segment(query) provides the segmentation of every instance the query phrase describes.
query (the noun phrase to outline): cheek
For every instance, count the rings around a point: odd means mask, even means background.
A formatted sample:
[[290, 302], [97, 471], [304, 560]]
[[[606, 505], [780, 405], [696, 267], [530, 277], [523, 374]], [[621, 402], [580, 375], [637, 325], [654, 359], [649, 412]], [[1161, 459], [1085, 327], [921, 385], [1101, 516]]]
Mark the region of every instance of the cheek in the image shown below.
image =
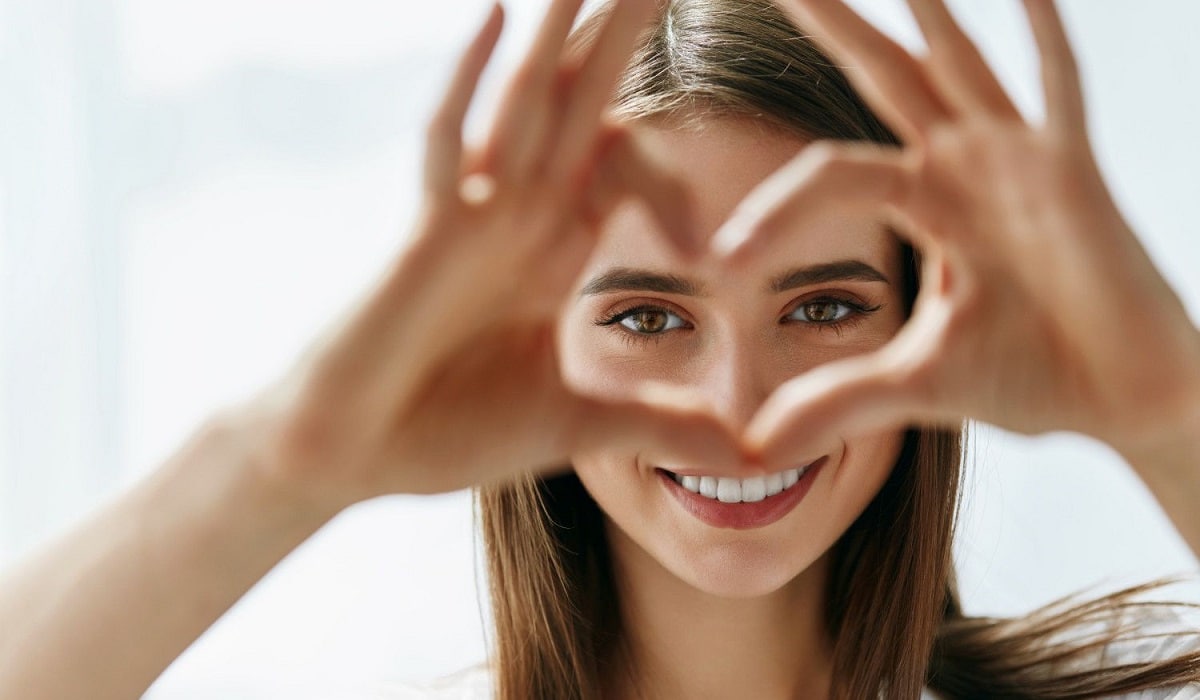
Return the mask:
[[837, 507], [835, 517], [844, 532], [875, 497], [889, 477], [903, 447], [905, 433], [900, 431], [876, 433], [855, 438], [847, 442], [842, 460], [842, 466], [834, 476], [831, 488], [838, 496], [836, 500]]
[[637, 487], [637, 475], [632, 455], [605, 454], [596, 452], [571, 455], [571, 462], [576, 473], [588, 491], [601, 507], [606, 509], [607, 504], [623, 502]]
[[637, 467], [636, 456], [632, 454], [590, 453], [572, 456], [574, 471], [589, 494], [608, 519], [631, 538], [644, 544], [646, 535], [657, 529], [661, 531], [663, 523], [657, 522], [663, 515], [660, 504], [654, 500], [657, 485], [652, 480], [656, 475], [641, 473]]
[[[569, 318], [560, 325], [558, 337], [561, 375], [567, 386], [578, 392], [589, 396], [614, 399], [622, 398], [641, 380], [655, 378], [655, 369], [640, 361], [632, 361], [629, 351], [613, 345], [605, 335], [607, 331], [581, 318]], [[654, 474], [639, 471], [636, 452], [624, 449], [605, 450], [602, 445], [590, 450], [569, 454], [575, 472], [591, 496], [609, 517], [625, 526], [636, 528], [639, 521], [651, 518], [654, 510], [651, 498]]]
[[597, 331], [602, 330], [583, 320], [571, 318], [564, 321], [560, 326], [557, 339], [561, 374], [565, 383], [581, 393], [596, 396], [616, 396], [623, 386], [628, 386], [629, 380], [628, 369], [623, 370], [621, 361], [605, 348]]

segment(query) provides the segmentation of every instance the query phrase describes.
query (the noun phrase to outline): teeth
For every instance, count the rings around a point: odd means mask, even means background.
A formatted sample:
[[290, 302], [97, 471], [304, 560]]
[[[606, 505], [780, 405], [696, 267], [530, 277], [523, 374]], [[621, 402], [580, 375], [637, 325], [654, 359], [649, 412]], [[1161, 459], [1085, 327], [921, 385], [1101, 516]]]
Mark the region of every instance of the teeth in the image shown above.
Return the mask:
[[722, 477], [718, 479], [717, 490], [717, 499], [726, 503], [735, 503], [741, 501], [742, 491], [741, 479]]
[[765, 477], [754, 477], [745, 479], [742, 482], [741, 494], [743, 502], [757, 502], [763, 500], [766, 496], [766, 481]]
[[688, 476], [673, 475], [674, 480], [686, 489], [705, 497], [726, 503], [749, 502], [757, 502], [778, 494], [795, 485], [807, 470], [807, 466], [800, 469], [792, 469], [774, 473], [764, 477], [754, 477], [742, 479], [728, 477]]

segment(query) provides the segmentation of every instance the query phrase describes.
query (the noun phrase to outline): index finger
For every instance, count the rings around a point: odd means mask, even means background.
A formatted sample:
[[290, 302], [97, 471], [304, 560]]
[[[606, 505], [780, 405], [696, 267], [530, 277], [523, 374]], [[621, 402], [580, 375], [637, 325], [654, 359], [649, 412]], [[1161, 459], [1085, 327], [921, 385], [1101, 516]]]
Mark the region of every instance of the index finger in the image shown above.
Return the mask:
[[794, 158], [763, 181], [740, 203], [730, 217], [713, 236], [709, 248], [728, 264], [741, 265], [771, 251], [775, 243], [812, 221], [835, 211], [876, 210], [884, 216], [905, 201], [910, 176], [904, 153], [896, 149], [879, 147], [875, 145], [817, 142], [806, 147]]

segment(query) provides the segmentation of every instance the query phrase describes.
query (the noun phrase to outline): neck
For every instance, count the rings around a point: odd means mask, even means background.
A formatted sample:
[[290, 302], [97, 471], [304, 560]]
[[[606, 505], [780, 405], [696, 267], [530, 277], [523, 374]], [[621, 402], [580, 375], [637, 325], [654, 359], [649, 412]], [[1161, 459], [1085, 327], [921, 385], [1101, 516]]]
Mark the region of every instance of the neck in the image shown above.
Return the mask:
[[711, 595], [695, 588], [661, 566], [615, 527], [607, 528], [627, 643], [625, 669], [609, 696], [621, 700], [698, 700], [739, 697], [773, 700], [828, 697], [832, 675], [832, 649], [824, 628], [824, 587], [827, 575], [828, 554], [781, 588], [767, 595], [748, 598], [730, 598]]

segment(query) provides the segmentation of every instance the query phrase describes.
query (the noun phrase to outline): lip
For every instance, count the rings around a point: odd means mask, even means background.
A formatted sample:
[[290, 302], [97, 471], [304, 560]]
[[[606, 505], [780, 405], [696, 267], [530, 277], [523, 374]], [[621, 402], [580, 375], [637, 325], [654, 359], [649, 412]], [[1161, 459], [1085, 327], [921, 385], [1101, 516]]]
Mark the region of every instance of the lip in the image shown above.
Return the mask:
[[829, 458], [824, 456], [809, 465], [807, 471], [793, 487], [779, 494], [754, 503], [725, 503], [696, 494], [682, 487], [664, 469], [656, 469], [656, 473], [664, 486], [687, 511], [698, 519], [714, 527], [739, 530], [765, 527], [779, 520], [796, 507], [805, 496]]

